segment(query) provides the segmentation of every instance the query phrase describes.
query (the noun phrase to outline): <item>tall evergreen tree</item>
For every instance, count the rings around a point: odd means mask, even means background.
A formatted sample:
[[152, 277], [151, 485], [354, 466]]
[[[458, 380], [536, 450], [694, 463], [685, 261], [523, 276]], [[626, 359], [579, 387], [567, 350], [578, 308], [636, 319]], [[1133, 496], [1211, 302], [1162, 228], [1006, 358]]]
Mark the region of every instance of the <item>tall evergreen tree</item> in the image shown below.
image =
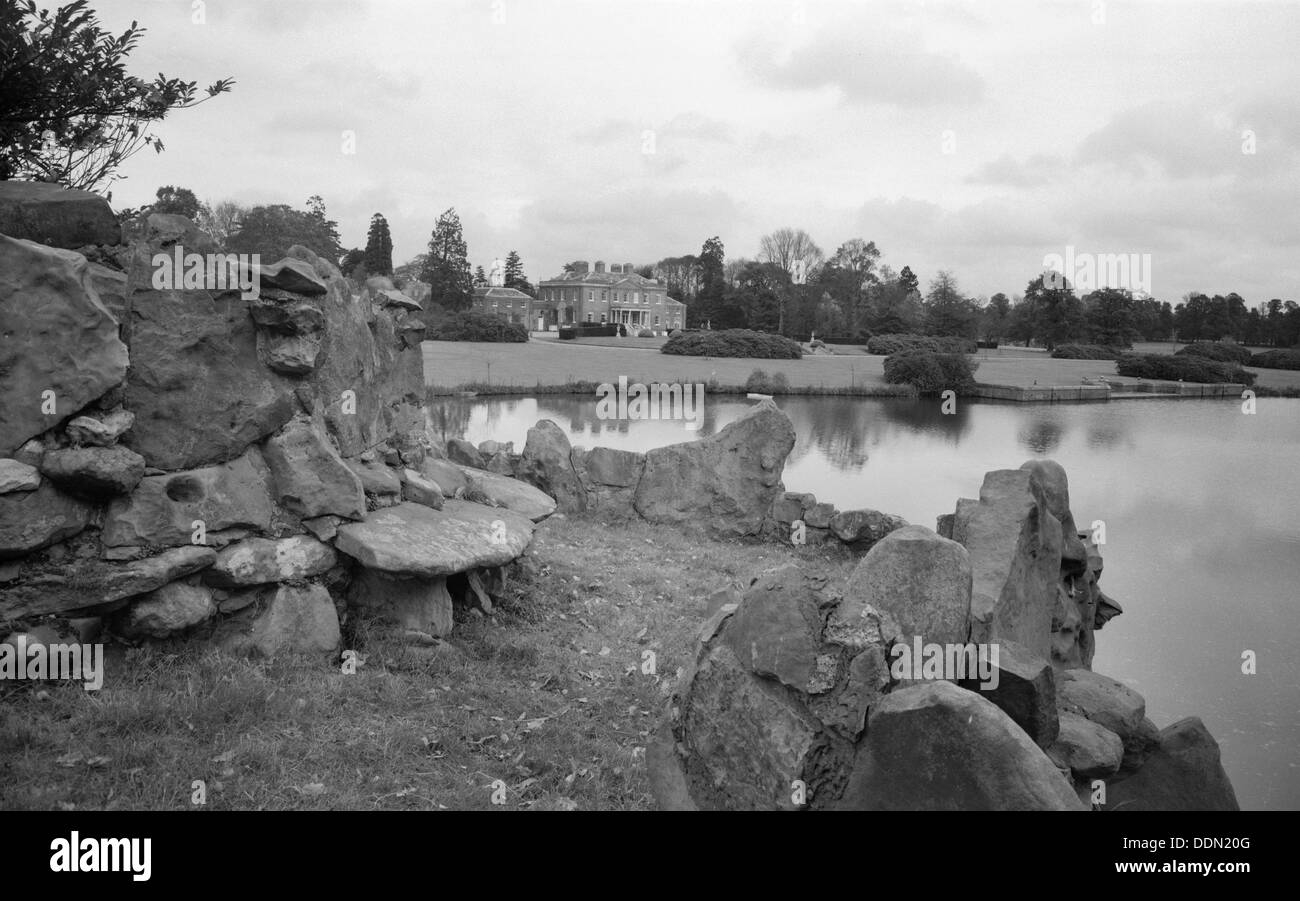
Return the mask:
[[718, 236], [714, 236], [704, 242], [698, 261], [700, 272], [700, 287], [693, 304], [687, 310], [688, 316], [694, 312], [690, 325], [699, 325], [718, 315], [722, 310], [726, 285], [724, 268], [725, 262], [725, 251], [723, 243]]
[[371, 275], [391, 276], [393, 272], [392, 251], [392, 242], [388, 224], [383, 214], [375, 213], [372, 217], [369, 228], [365, 250], [365, 262], [367, 273]]
[[472, 283], [474, 287], [486, 287], [488, 284], [486, 273], [481, 265], [474, 268], [474, 271]]
[[472, 277], [460, 220], [454, 208], [449, 208], [438, 219], [430, 240], [428, 258], [421, 280], [431, 285], [430, 301], [447, 310], [454, 311], [468, 309], [472, 302]]
[[899, 275], [898, 283], [905, 296], [919, 291], [919, 280], [912, 271], [909, 266], [904, 266]]
[[516, 251], [510, 250], [505, 260], [504, 282], [506, 287], [512, 288], [535, 297], [535, 289], [526, 277], [523, 270], [521, 259]]

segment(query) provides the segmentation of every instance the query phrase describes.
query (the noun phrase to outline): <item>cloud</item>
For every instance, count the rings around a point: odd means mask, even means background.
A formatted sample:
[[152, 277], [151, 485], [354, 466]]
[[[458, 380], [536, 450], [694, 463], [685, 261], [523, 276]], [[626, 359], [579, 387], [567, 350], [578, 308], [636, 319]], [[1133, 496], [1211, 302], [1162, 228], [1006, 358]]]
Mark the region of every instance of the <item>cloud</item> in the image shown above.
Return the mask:
[[995, 160], [985, 164], [965, 179], [966, 183], [1021, 188], [1028, 188], [1046, 184], [1062, 176], [1069, 163], [1056, 154], [1035, 154], [1022, 161], [1016, 159], [1008, 153]]
[[954, 57], [926, 50], [916, 31], [885, 28], [876, 23], [857, 29], [838, 22], [819, 30], [812, 40], [792, 50], [782, 59], [775, 42], [758, 36], [741, 42], [736, 49], [740, 66], [761, 84], [772, 88], [792, 90], [815, 90], [831, 87], [837, 89], [845, 102], [913, 107], [975, 103], [982, 99], [985, 83], [976, 71]]

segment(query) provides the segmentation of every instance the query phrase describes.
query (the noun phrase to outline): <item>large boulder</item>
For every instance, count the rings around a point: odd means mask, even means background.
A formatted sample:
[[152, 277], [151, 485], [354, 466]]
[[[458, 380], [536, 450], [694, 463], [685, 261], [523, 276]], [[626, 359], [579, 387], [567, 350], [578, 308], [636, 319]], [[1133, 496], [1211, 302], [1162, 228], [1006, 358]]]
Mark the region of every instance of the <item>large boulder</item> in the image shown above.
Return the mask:
[[271, 658], [288, 652], [315, 655], [334, 654], [338, 649], [341, 639], [337, 610], [328, 591], [320, 583], [281, 584], [270, 592], [264, 607], [260, 611], [250, 607], [224, 628], [220, 643], [228, 650]]
[[292, 513], [303, 518], [311, 518], [331, 514], [351, 519], [361, 519], [366, 513], [365, 497], [361, 480], [346, 464], [332, 445], [317, 421], [299, 415], [265, 443], [265, 454], [273, 479], [275, 496], [279, 504]]
[[1221, 764], [1219, 745], [1198, 717], [1188, 717], [1171, 725], [1159, 732], [1158, 747], [1133, 775], [1108, 784], [1105, 810], [1195, 811], [1237, 811], [1239, 807], [1235, 792]]
[[[581, 512], [588, 507], [587, 492], [573, 465], [571, 444], [561, 428], [550, 420], [542, 420], [530, 428], [517, 470], [519, 478], [534, 485], [555, 499], [559, 512]], [[451, 455], [454, 445], [454, 441], [447, 449]]]
[[[481, 493], [480, 501], [486, 500], [527, 517], [534, 522], [538, 522], [553, 514], [557, 508], [557, 503], [550, 495], [527, 483], [515, 478], [488, 471], [461, 466], [458, 472], [466, 479], [461, 496], [467, 497], [471, 494]], [[432, 461], [433, 467], [440, 472], [447, 464], [442, 461]], [[453, 496], [457, 492], [455, 488], [446, 496]]]
[[275, 512], [271, 499], [268, 467], [255, 447], [235, 460], [209, 467], [143, 478], [128, 497], [116, 499], [106, 512], [103, 530], [104, 547], [189, 545], [193, 542], [195, 521], [201, 521], [206, 534], [238, 526], [265, 532], [269, 529]]
[[400, 578], [370, 569], [362, 569], [348, 587], [348, 602], [400, 627], [436, 637], [445, 637], [451, 633], [453, 626], [453, 602], [447, 589], [445, 577], [427, 578]]
[[1062, 711], [1078, 714], [1120, 736], [1124, 750], [1123, 768], [1127, 771], [1136, 770], [1158, 742], [1157, 730], [1146, 716], [1145, 700], [1138, 692], [1107, 676], [1087, 670], [1077, 669], [1062, 671], [1062, 679], [1058, 687], [1058, 703]]
[[66, 188], [48, 182], [14, 181], [0, 181], [0, 234], [58, 248], [75, 249], [90, 245], [117, 245], [121, 242], [122, 230], [109, 204], [102, 196], [86, 191]]
[[184, 631], [202, 623], [217, 613], [217, 606], [210, 590], [206, 586], [188, 580], [169, 583], [138, 598], [116, 616], [115, 627], [119, 633], [129, 638], [166, 638]]
[[1056, 609], [1063, 527], [1048, 510], [1041, 486], [1029, 470], [1000, 470], [987, 473], [977, 501], [959, 501], [953, 522], [953, 538], [969, 550], [973, 577], [971, 608], [972, 640], [986, 644], [1004, 637], [1017, 642], [1044, 659], [1051, 659], [1053, 613]]
[[211, 566], [218, 556], [212, 548], [189, 546], [171, 549], [152, 557], [126, 562], [87, 560], [45, 568], [30, 575], [25, 573], [19, 582], [0, 590], [0, 620], [47, 613], [55, 613], [114, 604], [124, 599], [143, 594]]
[[364, 567], [399, 576], [429, 578], [448, 575], [478, 568], [502, 565], [518, 557], [531, 541], [534, 526], [526, 517], [503, 508], [493, 508], [470, 502], [448, 499], [439, 511], [416, 503], [404, 503], [370, 512], [362, 522], [339, 526], [335, 548], [356, 560]]
[[836, 512], [829, 520], [829, 527], [839, 540], [860, 550], [869, 548], [891, 533], [908, 525], [907, 521], [894, 515], [868, 509], [853, 510]]
[[90, 506], [57, 490], [51, 483], [43, 482], [34, 490], [13, 492], [0, 495], [0, 560], [24, 556], [75, 535], [83, 530], [90, 521], [92, 510]]
[[1109, 776], [1119, 769], [1123, 756], [1123, 744], [1118, 735], [1102, 726], [1074, 713], [1062, 712], [1059, 719], [1059, 733], [1057, 739], [1047, 750], [1049, 757], [1060, 767], [1068, 769], [1076, 779], [1089, 779]]
[[759, 535], [764, 520], [781, 489], [781, 478], [786, 458], [794, 446], [795, 434], [791, 421], [771, 400], [764, 400], [714, 435], [701, 440], [654, 449], [646, 454], [644, 469], [635, 493], [634, 507], [643, 518], [656, 523], [691, 523], [717, 535]]
[[603, 447], [598, 447], [585, 451], [575, 447], [571, 454], [574, 466], [587, 490], [589, 503], [603, 508], [622, 507], [630, 511], [645, 462], [645, 454], [636, 452]]
[[856, 759], [841, 806], [848, 810], [1085, 810], [1071, 786], [1044, 752], [1001, 710], [980, 695], [940, 680], [894, 691], [876, 705], [869, 719], [866, 740]]
[[966, 644], [970, 632], [971, 564], [966, 549], [956, 542], [942, 537], [922, 526], [912, 525], [894, 531], [875, 544], [856, 566], [845, 589], [845, 599], [834, 615], [837, 620], [854, 618], [867, 606], [890, 614], [898, 624], [907, 640], [918, 635], [924, 643]]
[[[0, 457], [8, 457], [24, 443], [74, 415], [122, 381], [128, 372], [128, 350], [118, 337], [118, 322], [101, 302], [90, 280], [86, 259], [74, 253], [0, 235], [0, 398]], [[0, 182], [0, 190], [13, 182]]]
[[31, 491], [39, 487], [41, 480], [39, 470], [35, 467], [14, 459], [0, 459], [0, 494]]
[[1048, 748], [1056, 742], [1060, 731], [1059, 715], [1056, 697], [1054, 670], [1049, 662], [1012, 641], [1004, 639], [997, 642], [995, 662], [996, 674], [989, 684], [977, 681], [962, 682], [963, 687], [979, 692], [1007, 714], [1041, 747]]

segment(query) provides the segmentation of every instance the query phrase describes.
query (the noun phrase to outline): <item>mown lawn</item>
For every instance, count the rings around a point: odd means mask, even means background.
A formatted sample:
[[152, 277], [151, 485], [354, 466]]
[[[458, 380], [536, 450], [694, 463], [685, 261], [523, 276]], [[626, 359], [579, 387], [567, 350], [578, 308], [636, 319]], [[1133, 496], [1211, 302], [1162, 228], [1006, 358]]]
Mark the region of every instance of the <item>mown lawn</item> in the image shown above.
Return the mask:
[[[197, 640], [137, 649], [112, 648], [102, 690], [86, 693], [78, 683], [0, 686], [0, 809], [639, 809], [652, 807], [643, 760], [647, 739], [657, 726], [670, 685], [690, 654], [711, 592], [785, 560], [802, 559], [841, 580], [854, 563], [843, 550], [712, 542], [639, 522], [615, 525], [594, 515], [553, 518], [540, 526], [530, 555], [532, 574], [517, 578], [494, 617], [459, 620], [449, 643], [430, 653], [404, 647], [368, 622], [347, 622], [344, 642], [363, 662], [354, 675], [344, 675], [337, 662], [303, 660], [266, 663], [228, 657]], [[206, 783], [206, 804], [192, 804], [195, 779]], [[655, 674], [642, 673], [653, 652]]]

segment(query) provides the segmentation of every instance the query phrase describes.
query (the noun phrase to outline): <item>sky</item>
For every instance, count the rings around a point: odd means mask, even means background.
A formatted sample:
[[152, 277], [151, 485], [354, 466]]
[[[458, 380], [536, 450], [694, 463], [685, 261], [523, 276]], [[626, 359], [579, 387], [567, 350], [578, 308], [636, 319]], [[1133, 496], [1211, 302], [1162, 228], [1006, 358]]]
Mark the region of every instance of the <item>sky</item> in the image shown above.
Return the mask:
[[569, 260], [645, 263], [698, 251], [707, 237], [721, 236], [729, 258], [758, 256], [761, 236], [783, 226], [805, 229], [828, 255], [852, 237], [874, 241], [889, 267], [911, 266], [924, 287], [945, 268], [968, 296], [1021, 293], [1050, 254], [1139, 254], [1156, 299], [1176, 302], [1188, 292], [1240, 293], [1252, 307], [1273, 297], [1300, 298], [1300, 3], [952, 0], [948, 2], [552, 0], [102, 0], [92, 3], [105, 27], [118, 33], [136, 19], [148, 29], [127, 68], [142, 78], [160, 72], [205, 84], [235, 78], [233, 92], [171, 115], [156, 129], [167, 150], [131, 158], [113, 189], [114, 207], [142, 206], [164, 184], [190, 187], [202, 200], [304, 206], [307, 196], [321, 194], [348, 247], [363, 246], [371, 214], [381, 211], [390, 223], [398, 265], [424, 250], [438, 215], [451, 206], [460, 214], [472, 264], [484, 266], [516, 249], [532, 281], [555, 276]]

